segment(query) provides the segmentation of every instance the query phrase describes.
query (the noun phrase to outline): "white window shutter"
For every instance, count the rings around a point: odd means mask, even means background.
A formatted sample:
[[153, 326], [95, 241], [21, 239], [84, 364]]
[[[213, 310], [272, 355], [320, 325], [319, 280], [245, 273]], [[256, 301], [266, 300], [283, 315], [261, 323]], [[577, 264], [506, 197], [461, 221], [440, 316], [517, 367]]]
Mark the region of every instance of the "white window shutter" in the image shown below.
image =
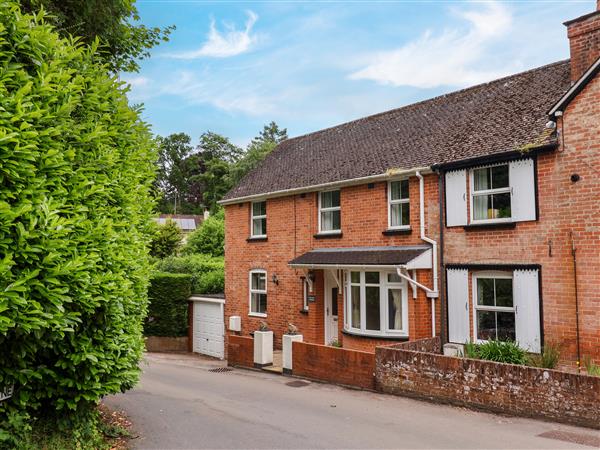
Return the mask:
[[513, 277], [513, 299], [515, 306], [516, 338], [519, 345], [531, 352], [539, 353], [541, 349], [540, 320], [539, 281], [539, 277], [538, 270], [515, 270]]
[[512, 217], [514, 221], [525, 221], [536, 220], [535, 176], [535, 166], [532, 158], [509, 162], [509, 175], [512, 194], [511, 201]]
[[456, 170], [452, 171], [446, 172], [445, 177], [446, 205], [446, 226], [462, 226], [467, 225], [467, 217], [466, 176], [467, 170]]
[[464, 269], [447, 269], [448, 310], [449, 342], [464, 344], [466, 342], [470, 341], [469, 315], [468, 304], [469, 306], [468, 283], [468, 270]]

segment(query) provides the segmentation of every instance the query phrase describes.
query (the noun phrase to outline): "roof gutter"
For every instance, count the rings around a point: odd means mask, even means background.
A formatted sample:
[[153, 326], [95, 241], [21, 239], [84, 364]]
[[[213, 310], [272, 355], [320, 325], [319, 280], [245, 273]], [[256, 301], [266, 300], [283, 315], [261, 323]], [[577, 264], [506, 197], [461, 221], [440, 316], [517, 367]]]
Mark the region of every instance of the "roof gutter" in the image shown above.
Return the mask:
[[429, 166], [409, 169], [388, 169], [385, 173], [363, 177], [319, 184], [302, 187], [280, 190], [234, 198], [221, 200], [217, 203], [224, 206], [228, 205], [245, 202], [298, 194], [357, 185], [373, 182], [389, 180], [399, 176], [414, 175], [418, 172], [426, 174], [433, 172]]
[[587, 84], [600, 70], [600, 56], [563, 96], [552, 108], [548, 113], [551, 118], [555, 118], [566, 109], [568, 105], [583, 89]]

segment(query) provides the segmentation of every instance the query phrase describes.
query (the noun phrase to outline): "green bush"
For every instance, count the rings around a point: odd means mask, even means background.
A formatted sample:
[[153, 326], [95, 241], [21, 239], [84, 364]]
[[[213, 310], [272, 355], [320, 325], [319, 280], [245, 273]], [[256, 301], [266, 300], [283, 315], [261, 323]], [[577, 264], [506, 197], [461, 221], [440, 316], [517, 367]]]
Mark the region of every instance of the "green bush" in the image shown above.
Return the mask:
[[528, 359], [527, 364], [536, 367], [552, 369], [556, 367], [560, 359], [560, 355], [561, 349], [559, 344], [549, 342], [544, 345], [540, 354], [536, 354], [528, 355]]
[[465, 346], [465, 352], [467, 357], [481, 359], [503, 363], [526, 365], [528, 361], [527, 352], [523, 349], [519, 347], [517, 343], [510, 341], [490, 340], [481, 344], [476, 344], [470, 343]]
[[176, 254], [181, 244], [183, 236], [183, 233], [174, 221], [169, 220], [163, 225], [155, 224], [155, 233], [150, 244], [150, 256], [158, 258], [165, 258]]
[[186, 336], [188, 328], [188, 319], [187, 317], [188, 305], [187, 301], [191, 294], [191, 276], [186, 274], [179, 274], [159, 272], [152, 275], [148, 295], [149, 299], [148, 314], [144, 327], [144, 334], [147, 336]]
[[156, 270], [171, 273], [183, 273], [191, 275], [192, 289], [192, 293], [203, 294], [216, 293], [223, 292], [224, 286], [224, 259], [221, 257], [212, 257], [208, 255], [197, 254], [193, 255], [166, 258], [156, 263]]
[[221, 210], [203, 222], [199, 229], [190, 234], [182, 251], [183, 255], [198, 254], [206, 254], [218, 257], [224, 255], [224, 212]]
[[27, 417], [54, 416], [66, 421], [91, 409], [102, 396], [123, 391], [132, 387], [138, 380], [138, 363], [143, 351], [142, 327], [147, 305], [148, 258], [147, 253], [152, 205], [150, 190], [156, 156], [149, 130], [141, 120], [139, 112], [129, 107], [124, 85], [97, 61], [96, 47], [88, 48], [60, 38], [43, 20], [42, 16], [21, 15], [16, 2], [3, 1], [0, 6], [0, 253], [0, 388], [15, 385], [11, 400], [0, 402], [0, 439], [9, 439], [27, 428]]

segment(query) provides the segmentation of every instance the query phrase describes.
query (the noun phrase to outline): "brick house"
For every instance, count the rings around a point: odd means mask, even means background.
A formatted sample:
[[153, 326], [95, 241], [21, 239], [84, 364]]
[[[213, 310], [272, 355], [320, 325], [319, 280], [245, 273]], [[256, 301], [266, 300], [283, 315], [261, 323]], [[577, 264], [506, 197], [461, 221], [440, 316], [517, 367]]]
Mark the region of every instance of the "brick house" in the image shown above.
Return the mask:
[[516, 340], [532, 352], [539, 352], [545, 342], [561, 343], [564, 362], [581, 360], [587, 356], [600, 360], [600, 30], [600, 0], [596, 11], [565, 23], [570, 41], [571, 59], [285, 141], [223, 198], [226, 221], [226, 318], [240, 315], [243, 335], [249, 335], [264, 319], [275, 332], [275, 345], [279, 347], [288, 322], [295, 324], [308, 342], [372, 351], [377, 344], [441, 335], [443, 342], [483, 341], [492, 338]]

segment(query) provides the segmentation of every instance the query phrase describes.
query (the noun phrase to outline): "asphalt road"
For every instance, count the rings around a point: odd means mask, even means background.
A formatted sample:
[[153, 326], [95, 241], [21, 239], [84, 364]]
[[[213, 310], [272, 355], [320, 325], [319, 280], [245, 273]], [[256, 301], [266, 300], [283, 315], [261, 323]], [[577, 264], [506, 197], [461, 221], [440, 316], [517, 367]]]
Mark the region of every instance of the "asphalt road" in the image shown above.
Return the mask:
[[[185, 355], [148, 354], [143, 368], [144, 372], [139, 387], [129, 392], [104, 399], [109, 407], [125, 411], [134, 424], [135, 439], [130, 442], [133, 448], [191, 449], [202, 448], [262, 448], [375, 448], [530, 449], [569, 448], [590, 449], [600, 434], [592, 430], [526, 419], [505, 417], [403, 398], [347, 389], [318, 383], [295, 387], [285, 384], [298, 379], [239, 369], [223, 373], [209, 372], [214, 368], [223, 366], [222, 362]], [[549, 432], [589, 444], [585, 445], [538, 436]]]

